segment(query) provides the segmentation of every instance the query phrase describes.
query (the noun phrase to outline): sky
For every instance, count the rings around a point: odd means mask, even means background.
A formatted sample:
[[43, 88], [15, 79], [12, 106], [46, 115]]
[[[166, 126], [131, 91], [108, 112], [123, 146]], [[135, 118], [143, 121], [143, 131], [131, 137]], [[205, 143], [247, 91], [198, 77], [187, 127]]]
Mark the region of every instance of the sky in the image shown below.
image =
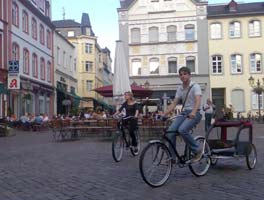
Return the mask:
[[[73, 19], [77, 22], [81, 22], [82, 13], [88, 13], [89, 15], [92, 28], [95, 34], [98, 38], [98, 43], [101, 48], [107, 47], [111, 52], [111, 57], [113, 61], [115, 56], [114, 54], [115, 52], [115, 41], [118, 40], [119, 35], [118, 26], [118, 19], [117, 10], [120, 6], [119, 0], [52, 0], [52, 20], [63, 20], [63, 8], [65, 12], [65, 19]], [[227, 3], [231, 0], [208, 0], [209, 4], [220, 3]], [[264, 1], [264, 0], [247, 0], [243, 1], [237, 0], [237, 2], [255, 2]]]

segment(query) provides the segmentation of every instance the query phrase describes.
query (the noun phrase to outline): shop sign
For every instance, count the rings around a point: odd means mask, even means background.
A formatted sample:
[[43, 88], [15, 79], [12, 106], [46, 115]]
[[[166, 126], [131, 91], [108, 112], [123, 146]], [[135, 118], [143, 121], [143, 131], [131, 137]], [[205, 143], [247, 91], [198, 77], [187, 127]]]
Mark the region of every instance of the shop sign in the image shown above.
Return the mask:
[[20, 80], [19, 76], [8, 76], [8, 89], [14, 90], [15, 89], [20, 89]]

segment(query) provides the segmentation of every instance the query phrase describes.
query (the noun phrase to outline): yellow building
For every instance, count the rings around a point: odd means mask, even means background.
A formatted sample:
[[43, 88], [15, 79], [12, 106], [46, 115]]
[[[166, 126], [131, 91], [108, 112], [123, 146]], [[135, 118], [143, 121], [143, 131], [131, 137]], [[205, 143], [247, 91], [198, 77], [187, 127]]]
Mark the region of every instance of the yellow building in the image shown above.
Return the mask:
[[263, 64], [264, 46], [264, 11], [263, 2], [239, 4], [232, 0], [228, 5], [208, 5], [208, 21], [209, 53], [210, 82], [212, 93], [212, 98], [219, 110], [225, 105], [228, 106], [232, 103], [235, 113], [241, 112], [245, 117], [249, 111], [251, 111], [256, 114], [259, 108], [263, 109], [263, 98], [262, 94], [258, 96], [253, 90], [249, 83], [248, 79], [252, 76], [256, 80], [260, 79], [262, 85], [263, 72], [264, 72]]
[[102, 98], [94, 90], [95, 88], [103, 86], [102, 63], [101, 58], [102, 50], [97, 42], [97, 38], [94, 33], [91, 27], [89, 16], [87, 13], [83, 13], [81, 23], [76, 22], [73, 20], [61, 20], [52, 22], [56, 25], [56, 30], [60, 32], [64, 36], [77, 48], [77, 55], [78, 59], [77, 68], [78, 90], [77, 91], [78, 95], [82, 97], [82, 101], [80, 103], [81, 108], [95, 109], [95, 108], [104, 103], [99, 99]]

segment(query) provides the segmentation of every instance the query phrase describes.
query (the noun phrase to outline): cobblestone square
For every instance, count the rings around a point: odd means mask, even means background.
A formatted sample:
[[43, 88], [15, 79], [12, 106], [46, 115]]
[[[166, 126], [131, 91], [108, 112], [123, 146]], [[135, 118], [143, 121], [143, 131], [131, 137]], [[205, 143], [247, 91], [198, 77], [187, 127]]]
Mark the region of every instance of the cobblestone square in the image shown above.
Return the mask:
[[[216, 166], [211, 168], [206, 176], [198, 178], [193, 175], [188, 168], [182, 168], [174, 167], [172, 173], [168, 182], [162, 187], [154, 189], [145, 184], [140, 175], [138, 164], [138, 157], [132, 157], [128, 151], [124, 156], [124, 159], [119, 163], [115, 163], [111, 154], [111, 143], [109, 139], [103, 138], [90, 137], [82, 138], [78, 141], [62, 142], [56, 142], [52, 141], [52, 134], [47, 131], [38, 133], [34, 132], [26, 132], [18, 131], [15, 136], [11, 137], [0, 138], [0, 200], [131, 200], [170, 200], [174, 199], [189, 200], [231, 200], [262, 200], [264, 193], [263, 189], [264, 185], [264, 168], [263, 164], [264, 140], [264, 124], [256, 124], [254, 127], [254, 142], [256, 145], [258, 153], [258, 163], [255, 169], [251, 171], [247, 169], [245, 159], [238, 160], [232, 159], [219, 161]], [[202, 122], [196, 131], [202, 133]]]

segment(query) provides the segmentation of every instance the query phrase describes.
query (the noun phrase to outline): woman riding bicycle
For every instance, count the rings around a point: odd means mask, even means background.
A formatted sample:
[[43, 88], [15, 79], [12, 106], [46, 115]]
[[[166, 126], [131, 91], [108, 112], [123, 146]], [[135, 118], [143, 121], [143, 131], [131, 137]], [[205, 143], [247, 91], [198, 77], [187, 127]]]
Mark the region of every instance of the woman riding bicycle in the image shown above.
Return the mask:
[[123, 110], [124, 108], [125, 112], [125, 118], [130, 116], [134, 116], [131, 118], [125, 119], [124, 122], [127, 126], [128, 124], [129, 133], [132, 140], [132, 145], [134, 149], [134, 153], [138, 151], [137, 144], [138, 146], [137, 141], [134, 131], [137, 127], [137, 118], [139, 113], [139, 109], [138, 105], [134, 99], [133, 96], [132, 92], [125, 92], [124, 95], [125, 101], [116, 113], [114, 113], [114, 116], [120, 114]]

